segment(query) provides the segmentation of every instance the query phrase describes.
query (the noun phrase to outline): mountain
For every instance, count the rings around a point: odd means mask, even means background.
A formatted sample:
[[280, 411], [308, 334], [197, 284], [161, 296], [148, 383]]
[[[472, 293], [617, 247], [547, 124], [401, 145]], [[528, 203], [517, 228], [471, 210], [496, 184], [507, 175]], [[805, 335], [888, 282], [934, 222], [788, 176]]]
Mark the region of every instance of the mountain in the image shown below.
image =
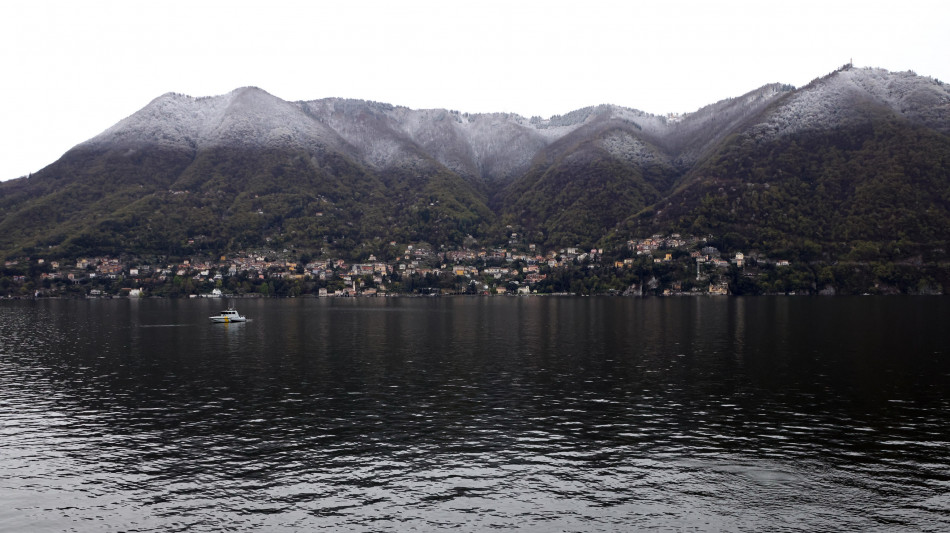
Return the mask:
[[256, 88], [243, 88], [221, 97], [195, 98], [173, 94], [164, 95], [110, 129], [69, 151], [57, 162], [28, 179], [2, 184], [0, 248], [54, 249], [64, 254], [134, 250], [179, 254], [186, 243], [199, 250], [224, 250], [267, 243], [315, 248], [351, 248], [385, 239], [458, 241], [491, 215], [475, 188], [418, 148], [411, 147], [389, 166], [374, 166], [353, 144], [309, 112], [305, 104], [285, 102]]
[[743, 122], [792, 87], [769, 84], [740, 98], [723, 101], [681, 118], [661, 117], [610, 106], [602, 106], [574, 112], [571, 122], [582, 124], [549, 145], [537, 155], [531, 168], [498, 194], [496, 204], [508, 225], [516, 225], [540, 242], [569, 246], [578, 242], [589, 242], [609, 232], [632, 213], [636, 213], [663, 199], [681, 175]]
[[732, 235], [740, 245], [814, 256], [818, 249], [835, 256], [875, 249], [869, 257], [878, 257], [884, 248], [910, 254], [943, 254], [950, 239], [950, 110], [950, 89], [945, 84], [910, 73], [893, 73], [877, 69], [857, 69], [846, 67], [795, 91], [788, 92], [754, 116], [685, 173], [668, 197], [624, 223], [627, 231], [656, 227], [699, 234]]
[[596, 106], [545, 119], [506, 114], [470, 114], [438, 109], [416, 110], [381, 103], [340, 99], [287, 102], [251, 86], [221, 96], [197, 98], [166, 93], [31, 177], [0, 183], [0, 255], [42, 254], [63, 257], [94, 253], [213, 254], [262, 245], [356, 256], [389, 254], [389, 241], [458, 245], [472, 240], [503, 243], [511, 233], [520, 233], [532, 242], [552, 246], [604, 244], [663, 230], [711, 236], [727, 244], [816, 256], [903, 252], [936, 254], [947, 245], [950, 210], [950, 90], [944, 83], [914, 74], [844, 67], [799, 89], [774, 83], [682, 116], [659, 116], [611, 105]]

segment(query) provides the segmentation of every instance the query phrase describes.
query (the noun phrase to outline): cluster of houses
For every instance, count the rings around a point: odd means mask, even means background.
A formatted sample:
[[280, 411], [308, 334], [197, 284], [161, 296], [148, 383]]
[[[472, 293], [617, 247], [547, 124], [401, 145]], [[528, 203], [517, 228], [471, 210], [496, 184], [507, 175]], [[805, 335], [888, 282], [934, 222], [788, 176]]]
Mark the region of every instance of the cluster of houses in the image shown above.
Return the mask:
[[[179, 263], [158, 265], [106, 257], [81, 258], [70, 264], [36, 259], [35, 264], [42, 267], [39, 281], [49, 280], [64, 283], [80, 283], [84, 280], [121, 280], [130, 296], [140, 295], [143, 282], [162, 283], [177, 279], [193, 279], [198, 287], [208, 282], [223, 282], [232, 277], [255, 281], [281, 280], [332, 282], [320, 283], [319, 296], [386, 295], [392, 282], [410, 276], [463, 278], [476, 285], [479, 292], [508, 292], [514, 286], [519, 293], [531, 293], [533, 287], [558, 269], [582, 265], [589, 268], [608, 267], [623, 270], [645, 263], [684, 262], [686, 255], [695, 266], [696, 279], [715, 279], [709, 272], [734, 265], [743, 268], [747, 258], [741, 252], [728, 259], [723, 258], [716, 248], [706, 245], [707, 239], [673, 234], [628, 240], [623, 258], [604, 263], [604, 249], [562, 248], [541, 253], [535, 244], [522, 245], [516, 242], [517, 235], [504, 247], [470, 249], [436, 250], [426, 245], [390, 245], [400, 250], [395, 259], [380, 261], [371, 254], [363, 262], [353, 263], [340, 259], [318, 259], [300, 263], [286, 251], [241, 252], [228, 258], [183, 260]], [[728, 290], [725, 284], [711, 281], [705, 294], [725, 294]], [[27, 282], [27, 275], [13, 276], [14, 283]], [[679, 284], [672, 284], [664, 293], [675, 294]], [[7, 261], [6, 268], [15, 267], [18, 261]], [[788, 261], [777, 261], [776, 266], [788, 265]]]

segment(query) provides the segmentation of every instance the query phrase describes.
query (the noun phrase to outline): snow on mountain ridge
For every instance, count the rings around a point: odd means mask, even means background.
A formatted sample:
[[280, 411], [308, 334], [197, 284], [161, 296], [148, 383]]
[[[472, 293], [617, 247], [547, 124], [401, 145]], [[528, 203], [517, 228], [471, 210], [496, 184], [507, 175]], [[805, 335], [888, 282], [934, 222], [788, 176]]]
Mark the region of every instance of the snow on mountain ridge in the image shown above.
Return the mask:
[[203, 100], [200, 106], [194, 105], [196, 98], [174, 93], [167, 93], [153, 100], [141, 110], [117, 123], [100, 134], [85, 142], [84, 145], [105, 145], [123, 148], [130, 148], [142, 144], [153, 144], [168, 147], [192, 149], [196, 145], [201, 127], [207, 121], [207, 117], [223, 105], [221, 96]]
[[227, 107], [219, 120], [209, 124], [202, 139], [204, 143], [213, 145], [218, 143], [231, 146], [257, 146], [271, 148], [289, 147], [309, 149], [320, 148], [338, 143], [338, 135], [323, 124], [302, 113], [298, 105], [284, 101], [258, 88], [243, 88], [232, 92]]
[[[624, 123], [652, 139], [668, 137], [672, 131], [684, 129], [683, 121], [675, 124], [662, 117], [614, 105], [592, 106], [548, 119], [527, 118], [511, 113], [470, 114], [440, 109], [417, 110], [375, 102], [334, 98], [302, 102], [286, 102], [258, 88], [244, 87], [219, 96], [197, 98], [171, 93], [155, 99], [144, 108], [86, 143], [134, 150], [138, 146], [155, 145], [192, 151], [219, 146], [256, 147], [290, 147], [314, 152], [326, 146], [356, 155], [361, 161], [377, 168], [416, 168], [430, 157], [456, 173], [484, 180], [506, 180], [525, 173], [540, 150], [586, 127]], [[611, 152], [621, 150], [623, 158], [652, 162], [658, 154], [647, 154], [643, 142], [611, 143]]]
[[142, 109], [85, 143], [90, 146], [103, 145], [133, 149], [142, 146], [156, 145], [165, 147], [194, 150], [216, 146], [249, 146], [272, 147], [291, 145], [306, 146], [337, 144], [337, 139], [334, 133], [321, 124], [301, 114], [297, 106], [273, 96], [258, 88], [244, 87], [219, 96], [197, 98], [175, 93], [167, 93], [155, 99]]
[[146, 145], [193, 151], [219, 146], [303, 149], [312, 153], [327, 149], [348, 153], [362, 163], [378, 168], [420, 168], [438, 162], [456, 173], [485, 180], [508, 179], [525, 172], [539, 153], [560, 140], [576, 135], [575, 142], [619, 128], [625, 132], [604, 140], [602, 144], [613, 156], [632, 162], [676, 161], [678, 166], [689, 166], [730, 133], [749, 130], [760, 141], [809, 129], [835, 127], [866, 112], [856, 103], [869, 102], [885, 107], [941, 131], [950, 132], [950, 88], [938, 81], [908, 73], [894, 73], [879, 69], [845, 68], [818, 79], [800, 90], [783, 84], [768, 84], [739, 97], [727, 99], [674, 119], [614, 105], [592, 106], [544, 119], [507, 113], [470, 114], [440, 109], [414, 109], [376, 102], [333, 98], [289, 103], [255, 87], [242, 87], [224, 95], [198, 98], [172, 93], [162, 95], [134, 114], [83, 144], [133, 151]]
[[838, 127], [850, 121], [860, 119], [863, 112], [855, 103], [865, 101], [887, 108], [908, 118], [945, 132], [950, 132], [950, 87], [930, 78], [921, 77], [911, 72], [895, 72], [874, 68], [854, 68], [847, 66], [827, 76], [815, 80], [805, 87], [797, 91], [763, 122], [754, 128], [754, 135], [761, 140], [805, 131]]

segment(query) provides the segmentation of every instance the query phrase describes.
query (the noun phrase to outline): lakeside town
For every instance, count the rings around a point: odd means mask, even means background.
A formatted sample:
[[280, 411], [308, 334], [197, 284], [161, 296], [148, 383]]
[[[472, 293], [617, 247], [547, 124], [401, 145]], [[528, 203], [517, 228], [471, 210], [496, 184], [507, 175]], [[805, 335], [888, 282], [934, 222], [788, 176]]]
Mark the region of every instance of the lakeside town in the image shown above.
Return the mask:
[[[286, 249], [244, 251], [212, 258], [196, 256], [172, 261], [165, 258], [111, 257], [83, 257], [73, 262], [28, 258], [6, 261], [0, 280], [0, 296], [7, 297], [304, 297], [360, 297], [406, 295], [494, 294], [610, 294], [634, 296], [760, 294], [836, 294], [835, 265], [797, 264], [784, 258], [768, 258], [754, 251], [722, 253], [713, 244], [713, 236], [699, 237], [675, 234], [633, 238], [613, 251], [572, 247], [547, 250], [519, 240], [518, 234], [512, 234], [506, 246], [448, 249], [423, 243], [407, 244], [389, 242], [385, 260], [371, 253], [356, 262], [335, 258], [311, 259], [308, 254]], [[928, 278], [919, 284], [919, 294], [941, 294], [940, 284]], [[875, 278], [868, 282], [871, 289], [891, 294], [896, 291]]]

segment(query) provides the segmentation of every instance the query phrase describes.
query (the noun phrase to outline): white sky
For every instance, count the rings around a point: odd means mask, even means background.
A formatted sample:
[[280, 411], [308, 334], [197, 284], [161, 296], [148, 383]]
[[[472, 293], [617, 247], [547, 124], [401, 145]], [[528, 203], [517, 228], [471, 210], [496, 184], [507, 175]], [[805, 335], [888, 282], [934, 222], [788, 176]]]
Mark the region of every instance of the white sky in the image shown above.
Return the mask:
[[168, 91], [208, 97], [252, 84], [288, 101], [337, 97], [360, 98], [416, 108], [445, 108], [468, 112], [506, 112], [547, 117], [591, 105], [610, 103], [654, 113], [687, 112], [775, 81], [801, 86], [847, 62], [897, 71], [909, 70], [950, 82], [950, 3], [943, 0], [860, 0], [731, 1], [665, 0], [640, 1], [482, 0], [372, 0], [306, 1], [186, 0], [138, 1], [18, 0], [0, 5], [0, 181], [35, 172]]

